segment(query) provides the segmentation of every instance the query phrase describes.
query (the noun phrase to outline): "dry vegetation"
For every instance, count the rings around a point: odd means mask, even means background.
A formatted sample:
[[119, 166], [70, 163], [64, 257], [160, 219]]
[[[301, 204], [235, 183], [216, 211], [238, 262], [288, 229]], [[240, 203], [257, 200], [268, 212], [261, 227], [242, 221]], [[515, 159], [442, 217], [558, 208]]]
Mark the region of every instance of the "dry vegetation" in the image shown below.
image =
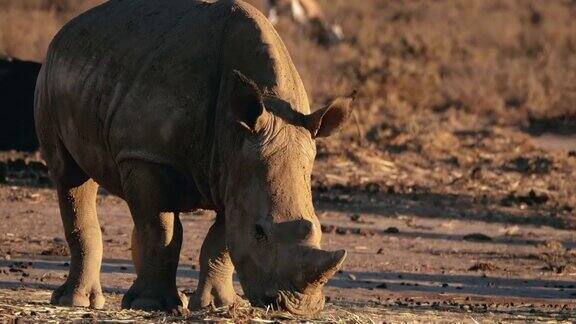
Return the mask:
[[[320, 104], [335, 96], [358, 90], [357, 110], [358, 124], [350, 127], [339, 143], [332, 140], [324, 142], [324, 157], [340, 157], [355, 164], [346, 175], [340, 174], [341, 184], [375, 188], [391, 193], [447, 194], [468, 197], [487, 206], [522, 207], [523, 203], [508, 197], [529, 197], [531, 192], [546, 197], [544, 202], [528, 203], [529, 209], [551, 215], [550, 222], [573, 227], [576, 198], [576, 153], [543, 151], [535, 146], [531, 136], [546, 132], [576, 135], [576, 1], [534, 1], [524, 0], [362, 1], [321, 1], [331, 17], [342, 25], [349, 41], [324, 51], [300, 37], [298, 29], [287, 20], [282, 21], [279, 28], [300, 70], [313, 101]], [[364, 160], [394, 161], [395, 169], [379, 167], [364, 174], [360, 171], [375, 165]], [[349, 149], [343, 154], [343, 146]]]
[[[572, 1], [486, 0], [402, 1], [386, 1], [356, 2], [341, 0], [323, 2], [331, 15], [343, 25], [350, 42], [325, 52], [310, 50], [294, 53], [304, 72], [313, 98], [324, 98], [336, 92], [345, 91], [351, 86], [360, 89], [361, 99], [365, 100], [368, 120], [384, 119], [383, 113], [392, 114], [396, 111], [409, 109], [441, 111], [452, 108], [489, 115], [507, 125], [526, 121], [528, 117], [554, 117], [575, 114], [576, 88], [576, 3]], [[302, 48], [301, 39], [289, 36], [288, 43], [290, 48]], [[280, 30], [290, 29], [283, 25]]]
[[[288, 19], [282, 19], [279, 28], [299, 67], [314, 101], [322, 102], [335, 95], [359, 89], [364, 128], [396, 111], [427, 109], [441, 111], [452, 108], [489, 115], [507, 125], [526, 122], [529, 118], [574, 116], [576, 95], [576, 2], [568, 0], [533, 1], [527, 0], [491, 0], [395, 1], [381, 0], [367, 1], [325, 0], [321, 2], [331, 18], [343, 26], [349, 41], [325, 51], [312, 42], [301, 37], [302, 31]], [[66, 21], [103, 0], [0, 0], [0, 54], [41, 62], [50, 39]], [[262, 0], [250, 1], [261, 7]]]
[[47, 48], [52, 38], [56, 33], [69, 19], [101, 2], [97, 0], [83, 0], [81, 1], [73, 0], [0, 0], [0, 55], [15, 57], [26, 60], [39, 61], [43, 60]]

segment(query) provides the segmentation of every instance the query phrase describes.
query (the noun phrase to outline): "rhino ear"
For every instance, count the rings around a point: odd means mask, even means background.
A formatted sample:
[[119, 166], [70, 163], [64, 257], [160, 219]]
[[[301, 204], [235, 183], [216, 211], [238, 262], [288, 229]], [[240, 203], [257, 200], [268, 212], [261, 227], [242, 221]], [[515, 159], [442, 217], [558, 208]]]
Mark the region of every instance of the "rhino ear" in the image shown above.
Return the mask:
[[242, 74], [242, 73], [234, 69], [233, 74], [233, 87], [230, 102], [230, 113], [233, 120], [251, 131], [256, 132], [261, 129], [266, 119], [264, 106], [261, 93], [254, 82]]
[[320, 109], [305, 117], [305, 126], [310, 132], [313, 138], [326, 137], [331, 135], [342, 129], [350, 118], [351, 113], [351, 109], [350, 105], [353, 99], [354, 98], [337, 98], [328, 106]]

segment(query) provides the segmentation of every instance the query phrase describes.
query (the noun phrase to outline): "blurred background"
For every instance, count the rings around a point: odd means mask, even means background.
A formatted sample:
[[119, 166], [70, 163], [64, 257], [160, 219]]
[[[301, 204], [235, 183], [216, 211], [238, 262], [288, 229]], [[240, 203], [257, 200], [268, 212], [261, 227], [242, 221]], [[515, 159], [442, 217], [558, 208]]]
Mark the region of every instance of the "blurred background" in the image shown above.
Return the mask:
[[[306, 28], [289, 15], [280, 15], [276, 25], [302, 77], [314, 107], [320, 107], [335, 97], [358, 91], [354, 122], [337, 140], [331, 139], [321, 143], [320, 159], [341, 158], [353, 164], [350, 173], [341, 168], [333, 179], [315, 178], [319, 182], [338, 179], [345, 185], [353, 184], [391, 191], [419, 190], [427, 192], [468, 194], [497, 202], [509, 196], [529, 196], [530, 192], [548, 197], [543, 204], [558, 215], [569, 216], [576, 205], [576, 176], [574, 172], [576, 144], [576, 12], [576, 2], [569, 0], [515, 0], [371, 1], [317, 0], [327, 24], [339, 26], [343, 32], [342, 40], [329, 46], [320, 45]], [[52, 37], [69, 19], [103, 1], [96, 0], [0, 0], [0, 55], [28, 61], [41, 62]], [[23, 104], [0, 104], [3, 121], [8, 121], [32, 101], [22, 99]], [[4, 147], [18, 149], [18, 140], [4, 135]], [[25, 124], [20, 123], [11, 134], [31, 133]], [[252, 4], [266, 12], [265, 0], [251, 0]], [[34, 78], [34, 67], [30, 68], [25, 77], [24, 84]], [[363, 162], [375, 170], [363, 172]], [[4, 130], [17, 126], [11, 120]], [[35, 144], [30, 144], [23, 149], [33, 149]], [[394, 170], [382, 166], [394, 164]]]
[[[338, 289], [363, 276], [379, 281], [381, 289], [354, 293], [382, 303], [390, 290], [415, 295], [410, 289], [435, 293], [452, 289], [453, 282], [469, 282], [451, 293], [509, 296], [516, 298], [574, 298], [576, 291], [569, 285], [576, 271], [576, 96], [576, 1], [572, 0], [317, 0], [320, 9], [319, 24], [303, 24], [294, 12], [278, 9], [276, 24], [302, 78], [314, 108], [321, 107], [335, 97], [357, 91], [353, 122], [337, 137], [318, 141], [318, 155], [313, 177], [314, 198], [329, 247], [352, 249], [345, 271], [360, 271], [343, 279]], [[0, 151], [0, 180], [10, 185], [31, 184], [50, 185], [47, 175], [35, 148], [31, 117], [33, 85], [39, 65], [43, 60], [49, 41], [65, 22], [102, 1], [93, 0], [0, 0], [0, 56], [6, 57], [0, 64]], [[499, 282], [514, 288], [499, 290], [492, 284], [469, 284], [478, 277], [452, 277], [451, 273], [465, 274], [480, 271], [493, 276], [531, 278], [535, 280]], [[419, 288], [391, 284], [391, 274], [419, 282]], [[443, 273], [437, 277], [425, 277], [438, 285], [429, 287], [412, 273]], [[337, 40], [326, 42], [317, 26], [337, 32]], [[264, 0], [249, 1], [265, 12], [269, 12]], [[332, 289], [334, 294], [352, 298], [351, 291]], [[0, 200], [13, 195], [0, 190]], [[542, 282], [538, 277], [566, 281]]]

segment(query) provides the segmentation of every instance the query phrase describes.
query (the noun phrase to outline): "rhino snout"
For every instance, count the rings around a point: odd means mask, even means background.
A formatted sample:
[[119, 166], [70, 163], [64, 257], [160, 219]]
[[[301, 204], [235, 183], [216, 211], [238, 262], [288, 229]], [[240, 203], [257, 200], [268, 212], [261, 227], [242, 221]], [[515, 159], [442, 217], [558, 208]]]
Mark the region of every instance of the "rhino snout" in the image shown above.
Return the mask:
[[285, 310], [293, 314], [302, 316], [311, 315], [319, 312], [324, 307], [325, 299], [322, 293], [319, 291], [314, 294], [303, 294], [291, 292], [280, 292], [276, 303], [279, 309]]

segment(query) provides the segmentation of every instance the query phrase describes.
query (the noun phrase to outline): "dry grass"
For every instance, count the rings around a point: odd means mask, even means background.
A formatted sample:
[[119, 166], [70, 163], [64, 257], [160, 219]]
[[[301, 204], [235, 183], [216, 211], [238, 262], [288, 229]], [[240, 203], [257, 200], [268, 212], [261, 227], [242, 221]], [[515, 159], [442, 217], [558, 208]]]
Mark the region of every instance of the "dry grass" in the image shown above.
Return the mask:
[[0, 0], [0, 55], [16, 57], [21, 59], [37, 61], [42, 61], [49, 43], [58, 30], [69, 20], [81, 12], [104, 1], [101, 0], [84, 0], [80, 1], [70, 0]]
[[293, 35], [299, 33], [285, 22], [280, 29], [292, 52], [313, 98], [322, 101], [355, 88], [359, 90], [363, 120], [368, 128], [387, 114], [407, 114], [422, 110], [443, 110], [451, 107], [471, 112], [489, 115], [506, 124], [525, 123], [529, 115], [537, 118], [569, 115], [576, 116], [576, 8], [575, 1], [485, 0], [400, 1], [375, 0], [367, 1], [323, 0], [324, 6], [342, 25], [351, 42], [325, 51], [318, 51], [313, 44]]
[[[534, 314], [526, 310], [502, 309], [492, 312], [450, 309], [436, 309], [424, 306], [416, 307], [404, 307], [391, 304], [384, 307], [372, 307], [368, 305], [340, 304], [329, 304], [321, 314], [312, 318], [297, 318], [290, 314], [258, 308], [243, 307], [233, 308], [222, 308], [204, 311], [192, 312], [186, 315], [172, 315], [161, 312], [149, 312], [133, 310], [121, 310], [116, 307], [98, 311], [82, 308], [56, 307], [40, 301], [49, 299], [50, 292], [45, 290], [33, 290], [26, 288], [14, 290], [0, 290], [0, 322], [5, 321], [24, 320], [24, 322], [89, 322], [138, 323], [188, 323], [192, 322], [225, 323], [336, 323], [359, 324], [384, 323], [501, 323], [540, 322], [570, 323], [573, 318], [566, 314]], [[120, 295], [112, 295], [107, 298], [118, 304]], [[24, 300], [33, 300], [36, 302], [22, 301]]]
[[[314, 317], [308, 318], [299, 318], [288, 313], [259, 308], [253, 308], [248, 306], [228, 307], [202, 311], [190, 312], [184, 315], [172, 315], [162, 312], [149, 312], [133, 310], [120, 310], [115, 306], [119, 301], [120, 296], [116, 295], [108, 296], [115, 305], [111, 308], [97, 311], [84, 308], [56, 307], [40, 301], [49, 299], [50, 292], [43, 290], [32, 290], [24, 288], [16, 290], [0, 290], [0, 321], [20, 319], [37, 322], [58, 321], [65, 319], [69, 321], [112, 321], [117, 323], [126, 322], [159, 322], [182, 323], [186, 322], [253, 323], [299, 322], [318, 323], [348, 323], [352, 324], [371, 323], [378, 323], [382, 321], [383, 310], [367, 306], [359, 309], [352, 305], [341, 306], [328, 304], [324, 312]], [[34, 300], [34, 302], [26, 302], [22, 300]]]
[[[402, 1], [377, 0], [369, 1], [320, 0], [330, 17], [342, 24], [349, 41], [342, 45], [326, 50], [302, 36], [304, 32], [287, 18], [280, 21], [279, 29], [296, 62], [314, 101], [319, 103], [358, 88], [363, 120], [368, 127], [388, 112], [425, 109], [441, 110], [451, 107], [493, 115], [507, 123], [526, 122], [527, 116], [540, 117], [576, 115], [576, 2], [567, 0], [478, 0]], [[0, 0], [0, 53], [25, 59], [41, 61], [50, 40], [60, 27], [72, 17], [103, 0]], [[261, 0], [252, 0], [259, 5]]]

